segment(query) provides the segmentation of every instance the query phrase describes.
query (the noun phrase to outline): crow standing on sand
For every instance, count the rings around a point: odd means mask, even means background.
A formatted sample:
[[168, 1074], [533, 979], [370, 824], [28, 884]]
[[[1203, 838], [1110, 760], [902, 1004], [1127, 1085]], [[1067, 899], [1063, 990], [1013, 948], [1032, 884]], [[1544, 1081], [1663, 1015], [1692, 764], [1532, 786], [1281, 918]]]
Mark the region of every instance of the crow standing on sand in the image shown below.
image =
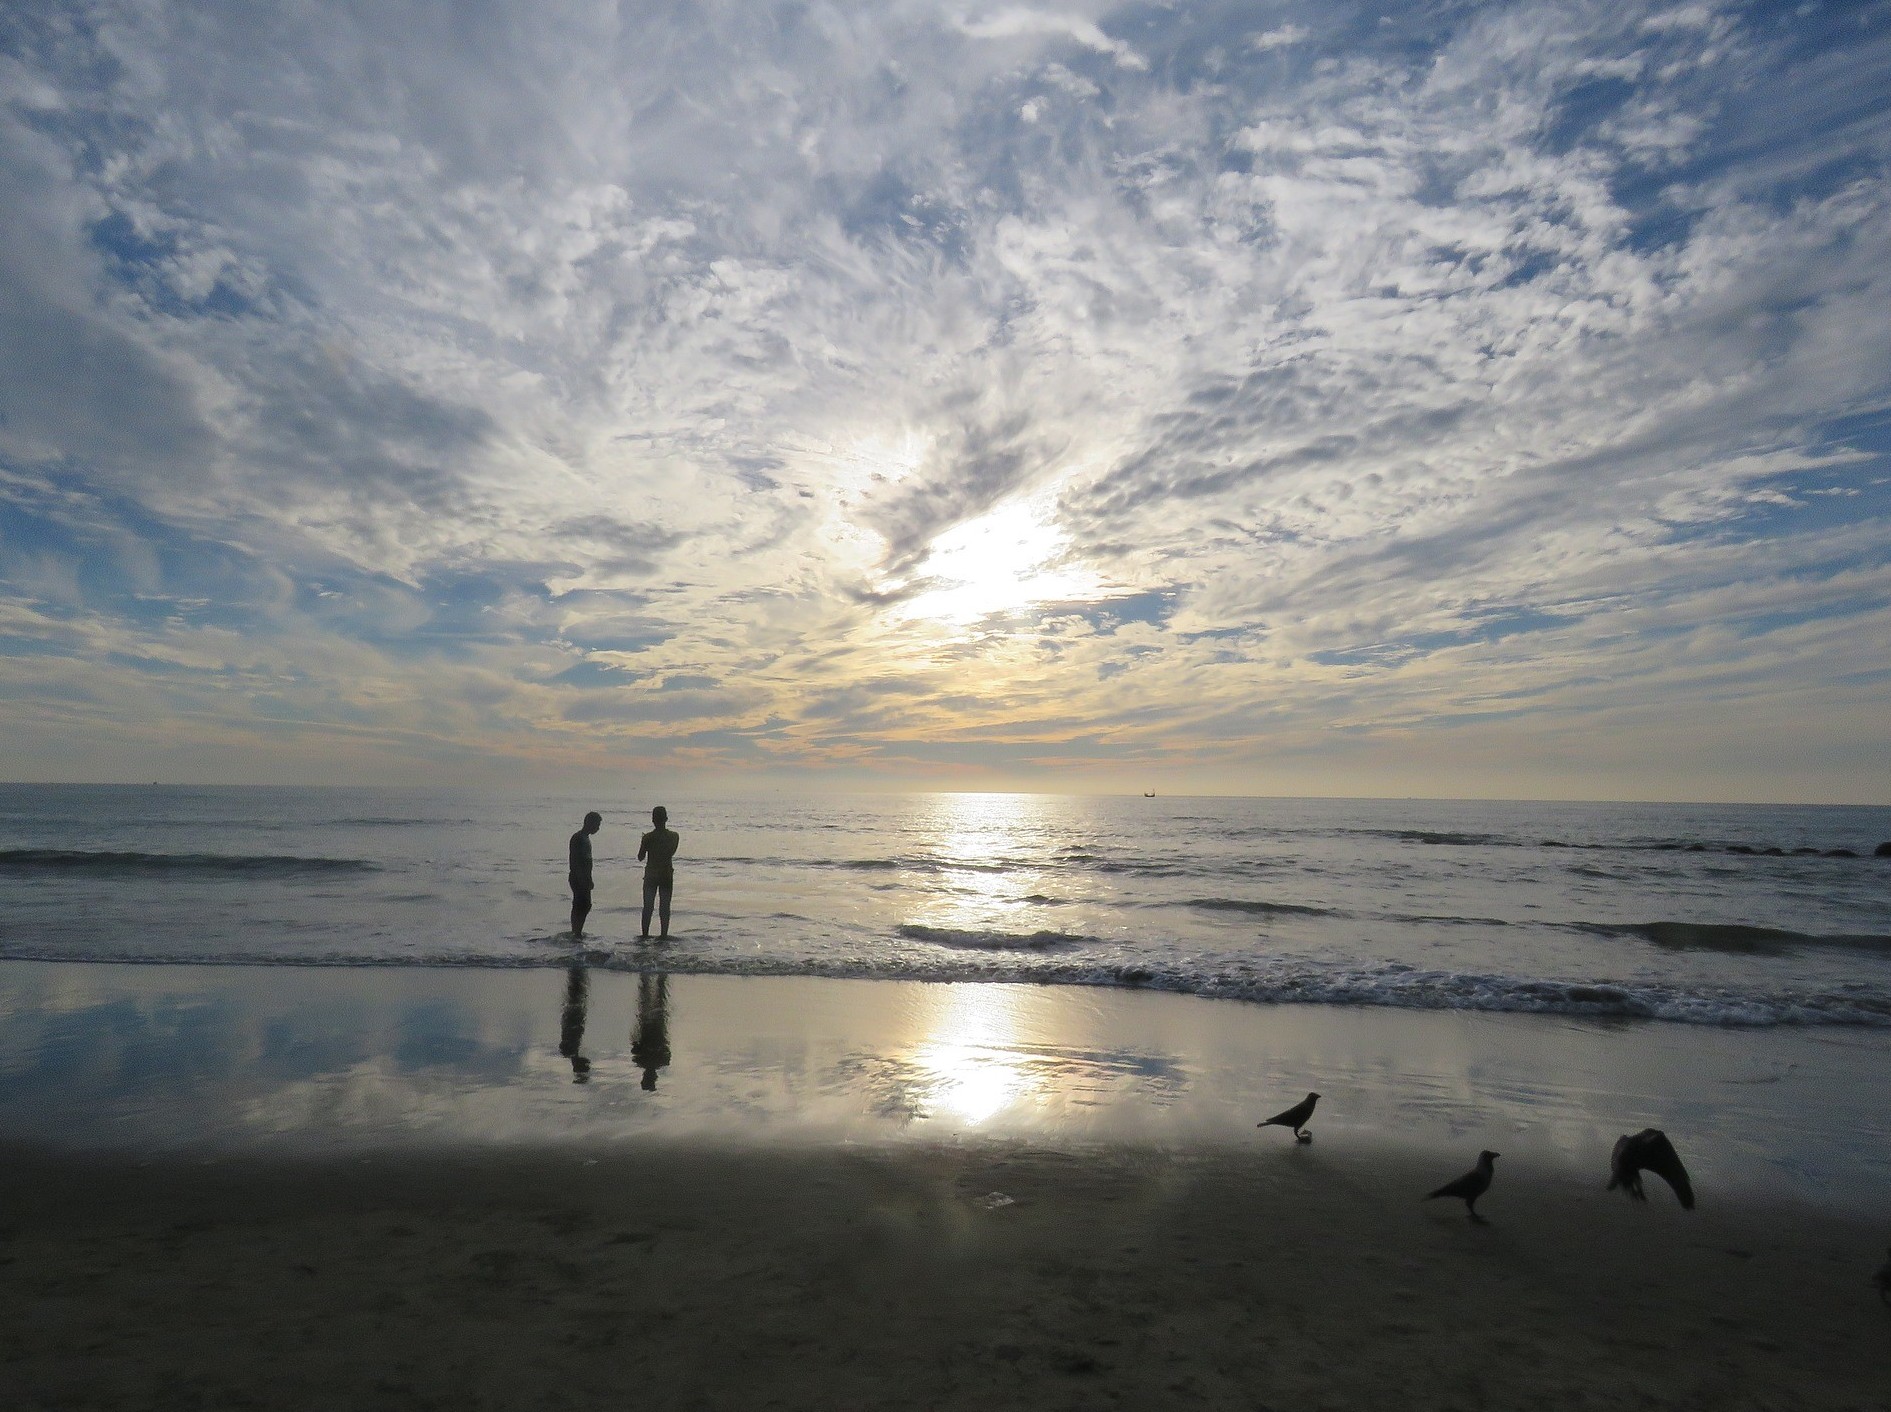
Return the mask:
[[1501, 1154], [1486, 1149], [1480, 1153], [1476, 1167], [1468, 1173], [1428, 1194], [1425, 1200], [1443, 1197], [1459, 1198], [1465, 1201], [1470, 1220], [1482, 1224], [1487, 1223], [1475, 1211], [1475, 1203], [1491, 1186], [1494, 1173], [1494, 1162]]
[[1312, 1133], [1301, 1131], [1310, 1118], [1321, 1095], [1311, 1091], [1303, 1100], [1284, 1111], [1257, 1124], [1257, 1129], [1275, 1125], [1289, 1127], [1298, 1143], [1311, 1143]]
[[1653, 1172], [1663, 1178], [1674, 1191], [1684, 1209], [1694, 1209], [1695, 1199], [1688, 1174], [1671, 1142], [1661, 1130], [1648, 1128], [1632, 1136], [1623, 1135], [1618, 1138], [1611, 1155], [1611, 1176], [1607, 1190], [1623, 1188], [1630, 1197], [1639, 1201], [1646, 1201], [1640, 1174], [1645, 1170]]

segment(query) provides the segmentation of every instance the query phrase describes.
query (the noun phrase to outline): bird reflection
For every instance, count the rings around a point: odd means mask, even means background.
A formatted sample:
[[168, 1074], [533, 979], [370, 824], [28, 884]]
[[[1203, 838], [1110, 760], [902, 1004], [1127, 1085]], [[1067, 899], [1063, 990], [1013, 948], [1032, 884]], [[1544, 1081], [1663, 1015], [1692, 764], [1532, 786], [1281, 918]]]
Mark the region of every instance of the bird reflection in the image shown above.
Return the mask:
[[646, 973], [639, 976], [638, 1011], [631, 1037], [632, 1061], [642, 1069], [641, 1089], [655, 1091], [659, 1072], [670, 1063], [671, 1051], [668, 1034], [667, 975]]
[[588, 1082], [591, 1062], [581, 1054], [588, 1002], [588, 972], [581, 959], [575, 959], [568, 965], [565, 995], [561, 1016], [560, 1054], [570, 1060], [575, 1084]]

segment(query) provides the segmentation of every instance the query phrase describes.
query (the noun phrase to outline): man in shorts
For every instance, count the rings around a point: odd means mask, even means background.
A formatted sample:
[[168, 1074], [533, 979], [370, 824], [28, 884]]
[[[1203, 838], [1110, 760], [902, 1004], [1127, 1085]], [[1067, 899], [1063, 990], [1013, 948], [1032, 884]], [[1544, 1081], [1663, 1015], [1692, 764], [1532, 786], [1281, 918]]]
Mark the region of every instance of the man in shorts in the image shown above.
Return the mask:
[[658, 805], [652, 812], [653, 829], [642, 836], [637, 857], [646, 861], [641, 932], [643, 938], [649, 938], [653, 907], [658, 909], [662, 937], [667, 939], [673, 886], [673, 859], [680, 841], [677, 833], [667, 828], [667, 808]]
[[591, 837], [601, 828], [602, 819], [598, 812], [590, 812], [585, 815], [581, 829], [572, 835], [569, 842], [569, 883], [572, 895], [571, 932], [573, 939], [581, 940], [584, 936], [583, 925], [590, 911], [593, 885]]

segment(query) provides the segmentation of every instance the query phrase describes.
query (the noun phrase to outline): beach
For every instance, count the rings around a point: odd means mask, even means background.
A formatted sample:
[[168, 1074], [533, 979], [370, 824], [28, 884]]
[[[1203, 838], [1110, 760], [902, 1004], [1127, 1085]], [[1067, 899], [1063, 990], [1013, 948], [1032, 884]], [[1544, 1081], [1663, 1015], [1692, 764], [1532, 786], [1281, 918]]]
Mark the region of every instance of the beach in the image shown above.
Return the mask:
[[389, 1160], [122, 1164], [8, 1161], [5, 1303], [0, 1360], [24, 1407], [1098, 1407], [1361, 1407], [1393, 1398], [1413, 1407], [1882, 1407], [1888, 1318], [1866, 1283], [1872, 1253], [1856, 1223], [1743, 1205], [1681, 1213], [1664, 1194], [1640, 1209], [1593, 1185], [1515, 1175], [1487, 1203], [1491, 1225], [1472, 1226], [1457, 1206], [1414, 1200], [1437, 1173], [1411, 1161], [1332, 1162], [1313, 1149], [1211, 1154], [973, 1144], [773, 1153], [680, 1146], [587, 1157], [584, 1149], [403, 1155]]
[[[1891, 1315], [1868, 1284], [1885, 1247], [1879, 1111], [1859, 1090], [1884, 1069], [1883, 1039], [1648, 1025], [1609, 1028], [1523, 1017], [1260, 1006], [1073, 988], [587, 974], [575, 1028], [572, 975], [388, 968], [92, 967], [6, 963], [0, 1113], [4, 1137], [0, 1361], [19, 1407], [839, 1407], [1360, 1406], [1393, 1398], [1418, 1407], [1884, 1407]], [[1689, 1213], [1652, 1177], [1645, 1206], [1605, 1190], [1609, 1133], [1642, 1127], [1664, 1090], [1701, 1199]], [[1488, 1146], [1504, 1153], [1477, 1226], [1454, 1201], [1420, 1200]], [[1321, 1080], [1312, 1144], [1252, 1125]]]

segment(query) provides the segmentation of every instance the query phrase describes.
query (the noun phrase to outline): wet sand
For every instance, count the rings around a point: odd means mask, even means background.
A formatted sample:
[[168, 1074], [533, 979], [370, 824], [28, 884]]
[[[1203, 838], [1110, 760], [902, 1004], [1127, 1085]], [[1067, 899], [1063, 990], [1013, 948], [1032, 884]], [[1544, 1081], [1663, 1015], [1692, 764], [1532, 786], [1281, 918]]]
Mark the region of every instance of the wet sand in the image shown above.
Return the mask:
[[0, 1184], [0, 1375], [22, 1408], [834, 1408], [1359, 1407], [1884, 1408], [1891, 1315], [1867, 1284], [1883, 1244], [1865, 1222], [1799, 1208], [1717, 1204], [1686, 1214], [1661, 1190], [1648, 1205], [1504, 1161], [1478, 1227], [1455, 1204], [1417, 1199], [1455, 1171], [1401, 1157], [1268, 1144], [1245, 1153], [970, 1142], [781, 1152], [660, 1143], [613, 1153], [587, 1147], [386, 1154], [371, 1158], [126, 1161], [8, 1152]]

